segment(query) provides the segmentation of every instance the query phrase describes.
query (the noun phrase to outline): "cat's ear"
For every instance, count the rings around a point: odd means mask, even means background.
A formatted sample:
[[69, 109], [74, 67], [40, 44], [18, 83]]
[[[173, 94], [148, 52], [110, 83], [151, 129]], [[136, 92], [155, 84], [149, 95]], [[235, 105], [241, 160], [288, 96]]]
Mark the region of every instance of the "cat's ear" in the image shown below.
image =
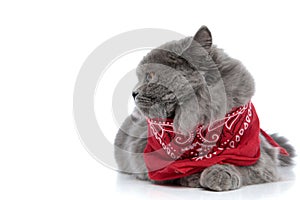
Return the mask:
[[206, 26], [202, 26], [197, 32], [194, 37], [193, 39], [197, 42], [204, 48], [207, 50], [209, 50], [211, 48], [212, 44], [212, 36], [210, 31]]

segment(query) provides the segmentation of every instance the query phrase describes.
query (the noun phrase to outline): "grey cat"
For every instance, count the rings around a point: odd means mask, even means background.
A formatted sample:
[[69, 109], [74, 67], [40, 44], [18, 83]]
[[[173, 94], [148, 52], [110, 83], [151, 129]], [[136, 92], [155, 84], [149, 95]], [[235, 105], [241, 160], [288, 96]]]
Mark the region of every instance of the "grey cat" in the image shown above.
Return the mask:
[[[200, 123], [206, 126], [212, 121], [223, 117], [234, 108], [247, 104], [254, 94], [255, 86], [253, 78], [240, 61], [231, 58], [220, 49], [213, 45], [211, 33], [207, 27], [202, 26], [194, 36], [185, 38], [178, 41], [171, 41], [153, 50], [143, 58], [136, 70], [139, 82], [132, 94], [136, 104], [135, 110], [123, 123], [115, 139], [115, 157], [120, 171], [134, 175], [139, 179], [149, 180], [147, 169], [144, 163], [143, 152], [147, 142], [147, 128], [146, 117], [173, 118], [175, 128], [183, 133]], [[293, 147], [288, 144], [286, 139], [272, 134], [273, 139], [288, 151], [290, 156], [283, 156], [279, 154], [279, 150], [270, 145], [265, 138], [261, 136], [261, 154], [257, 163], [251, 166], [236, 166], [228, 164], [222, 165], [217, 164], [207, 168], [202, 172], [174, 180], [166, 181], [158, 183], [172, 183], [190, 187], [201, 187], [216, 191], [223, 191], [237, 189], [244, 185], [263, 183], [277, 181], [280, 177], [278, 167], [292, 165], [292, 158], [295, 154]]]

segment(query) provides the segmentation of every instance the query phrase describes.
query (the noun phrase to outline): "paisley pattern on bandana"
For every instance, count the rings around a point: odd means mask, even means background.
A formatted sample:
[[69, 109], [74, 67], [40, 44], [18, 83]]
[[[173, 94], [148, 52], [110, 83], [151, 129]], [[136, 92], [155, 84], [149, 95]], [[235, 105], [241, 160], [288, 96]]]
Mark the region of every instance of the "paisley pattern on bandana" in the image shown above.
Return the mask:
[[[179, 178], [195, 173], [200, 172], [207, 167], [217, 164], [232, 164], [242, 166], [252, 165], [259, 159], [260, 153], [260, 146], [259, 133], [261, 132], [257, 115], [253, 105], [250, 101], [248, 104], [234, 109], [223, 118], [212, 123], [206, 129], [201, 125], [187, 134], [180, 133], [174, 131], [172, 119], [147, 119], [148, 127], [148, 139], [146, 147], [144, 151], [144, 158], [148, 171], [149, 177], [154, 180], [165, 180]], [[274, 140], [263, 131], [263, 134], [270, 143], [274, 146], [281, 148], [281, 153], [286, 154], [286, 151], [279, 146]]]

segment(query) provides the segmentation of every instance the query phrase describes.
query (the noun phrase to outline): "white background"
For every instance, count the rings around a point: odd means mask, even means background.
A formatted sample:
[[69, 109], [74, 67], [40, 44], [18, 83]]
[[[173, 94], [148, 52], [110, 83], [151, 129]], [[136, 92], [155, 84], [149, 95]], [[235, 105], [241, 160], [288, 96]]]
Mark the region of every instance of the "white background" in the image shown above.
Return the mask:
[[[104, 167], [90, 156], [82, 145], [76, 131], [72, 113], [72, 97], [76, 77], [84, 60], [100, 44], [113, 36], [126, 31], [141, 28], [160, 28], [172, 30], [187, 35], [193, 35], [202, 24], [208, 25], [213, 35], [215, 44], [224, 49], [232, 56], [242, 61], [255, 78], [257, 91], [253, 100], [261, 120], [262, 127], [270, 132], [277, 132], [289, 138], [296, 149], [300, 141], [298, 125], [299, 101], [299, 54], [300, 34], [299, 23], [300, 15], [297, 1], [183, 1], [166, 0], [138, 1], [111, 1], [104, 3], [100, 1], [51, 1], [47, 2], [37, 1], [1, 1], [0, 6], [0, 199], [102, 199], [115, 197], [121, 199], [217, 199], [239, 199], [252, 198], [272, 199], [293, 198], [300, 186], [297, 176], [298, 167], [294, 168], [295, 174], [283, 173], [285, 181], [269, 184], [250, 186], [232, 192], [216, 193], [195, 189], [159, 186], [135, 180]], [[129, 55], [130, 59], [123, 58], [118, 65], [132, 69], [142, 57], [140, 52], [135, 56]], [[110, 119], [112, 113], [101, 113], [107, 116], [107, 121], [112, 127], [112, 139], [116, 126]], [[104, 92], [103, 98], [112, 98]]]

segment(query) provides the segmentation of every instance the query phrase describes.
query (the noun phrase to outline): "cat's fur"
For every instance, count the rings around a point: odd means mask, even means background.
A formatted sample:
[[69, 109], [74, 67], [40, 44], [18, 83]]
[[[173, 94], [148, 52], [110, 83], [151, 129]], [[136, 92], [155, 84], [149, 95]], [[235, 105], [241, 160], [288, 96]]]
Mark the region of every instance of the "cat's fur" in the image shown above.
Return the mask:
[[[133, 93], [137, 107], [132, 114], [125, 121], [119, 131], [115, 140], [115, 155], [120, 171], [132, 174], [141, 179], [148, 179], [147, 171], [143, 157], [143, 151], [147, 142], [147, 125], [144, 117], [174, 118], [175, 129], [185, 132], [200, 123], [206, 126], [212, 121], [221, 118], [234, 107], [243, 105], [250, 101], [255, 91], [254, 79], [239, 60], [231, 58], [220, 49], [213, 45], [211, 34], [207, 27], [202, 26], [194, 37], [188, 37], [181, 40], [167, 43], [152, 51], [142, 60], [137, 69], [137, 74], [139, 82]], [[230, 165], [216, 165], [206, 168], [203, 172], [172, 181], [181, 185], [191, 187], [203, 187], [211, 190], [220, 191], [236, 189], [245, 185], [276, 181], [280, 177], [277, 171], [279, 166], [291, 165], [294, 151], [284, 138], [273, 135], [273, 138], [289, 151], [290, 157], [280, 156], [278, 150], [271, 145], [261, 136], [261, 156], [257, 163], [252, 166], [242, 167]]]

